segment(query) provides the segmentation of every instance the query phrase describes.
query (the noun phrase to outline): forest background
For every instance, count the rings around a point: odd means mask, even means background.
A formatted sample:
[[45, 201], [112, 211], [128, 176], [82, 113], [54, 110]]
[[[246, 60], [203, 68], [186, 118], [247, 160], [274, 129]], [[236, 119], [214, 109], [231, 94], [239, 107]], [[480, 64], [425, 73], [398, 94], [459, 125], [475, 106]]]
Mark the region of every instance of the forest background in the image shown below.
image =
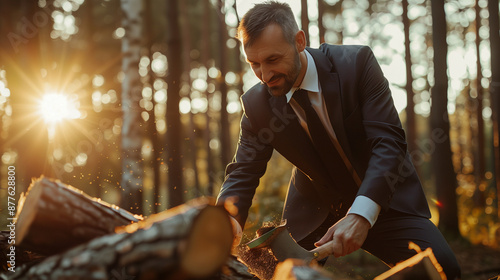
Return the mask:
[[[258, 81], [244, 61], [238, 41], [234, 37], [240, 15], [256, 1], [212, 0], [1, 0], [0, 5], [0, 167], [2, 229], [8, 223], [6, 218], [9, 172], [15, 171], [16, 202], [34, 177], [45, 176], [61, 180], [107, 202], [146, 216], [176, 206], [198, 196], [216, 196], [223, 181], [225, 166], [230, 162], [237, 143], [242, 110], [239, 101], [240, 95]], [[426, 1], [422, 0], [289, 0], [300, 27], [305, 31], [310, 46], [315, 47], [322, 43], [367, 45], [372, 48], [390, 84], [395, 104], [407, 133], [408, 147], [427, 194], [435, 222], [450, 240], [459, 238], [470, 243], [500, 249], [500, 164], [498, 111], [500, 104], [500, 46], [498, 12], [499, 0]], [[248, 240], [262, 223], [279, 221], [292, 165], [275, 152], [260, 183], [244, 234]]]

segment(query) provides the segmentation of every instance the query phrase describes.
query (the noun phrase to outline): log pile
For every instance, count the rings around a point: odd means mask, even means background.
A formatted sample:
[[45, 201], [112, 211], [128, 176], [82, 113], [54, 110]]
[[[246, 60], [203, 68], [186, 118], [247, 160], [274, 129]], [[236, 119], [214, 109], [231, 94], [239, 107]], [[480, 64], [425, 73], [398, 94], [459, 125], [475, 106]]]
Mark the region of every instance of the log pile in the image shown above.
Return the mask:
[[[14, 273], [3, 267], [4, 272], [0, 279], [193, 279], [203, 278], [224, 279], [255, 279], [245, 266], [230, 254], [232, 242], [232, 230], [227, 211], [222, 207], [216, 206], [208, 199], [198, 199], [144, 219], [117, 207], [90, 197], [77, 189], [57, 181], [46, 178], [40, 178], [32, 183], [26, 196], [21, 197], [18, 207], [16, 230], [16, 268]], [[3, 232], [0, 236], [0, 251], [3, 259], [11, 246], [6, 243], [10, 232]]]
[[104, 202], [99, 199], [92, 198], [75, 188], [54, 180], [42, 177], [31, 184], [26, 196], [21, 196], [18, 207], [16, 230], [16, 243], [20, 244], [36, 253], [47, 255], [57, 254], [75, 246], [89, 241], [94, 238], [114, 232], [116, 227], [130, 224], [143, 219], [139, 216], [134, 215], [122, 209]]
[[[236, 256], [230, 254], [233, 238], [231, 224], [226, 210], [221, 206], [215, 206], [210, 199], [204, 198], [193, 200], [185, 204], [145, 218], [133, 214], [95, 198], [90, 197], [79, 190], [55, 180], [40, 178], [32, 183], [26, 195], [21, 198], [18, 207], [16, 229], [16, 263], [15, 272], [8, 271], [6, 255], [12, 247], [7, 242], [11, 232], [0, 232], [0, 257], [3, 273], [0, 273], [0, 279], [58, 279], [92, 280], [103, 279], [148, 279], [265, 280], [270, 279], [285, 280], [315, 279], [320, 280], [335, 279], [333, 275], [314, 263], [306, 263], [302, 260], [288, 259], [279, 263], [268, 249], [250, 252], [245, 246], [240, 246]], [[430, 254], [424, 257], [431, 258]]]

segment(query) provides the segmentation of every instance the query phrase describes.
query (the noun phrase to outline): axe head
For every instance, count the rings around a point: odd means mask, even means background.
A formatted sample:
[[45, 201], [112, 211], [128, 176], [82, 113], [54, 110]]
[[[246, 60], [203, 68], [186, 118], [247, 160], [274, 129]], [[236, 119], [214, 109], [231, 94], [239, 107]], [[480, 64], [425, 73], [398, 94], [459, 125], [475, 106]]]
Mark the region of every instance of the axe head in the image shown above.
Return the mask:
[[286, 223], [285, 223], [258, 237], [246, 244], [250, 249], [255, 249], [267, 247], [271, 250], [273, 254], [279, 262], [281, 262], [289, 258], [293, 258], [305, 260], [307, 262], [312, 261], [315, 257], [314, 253], [306, 250], [296, 243], [286, 228]]

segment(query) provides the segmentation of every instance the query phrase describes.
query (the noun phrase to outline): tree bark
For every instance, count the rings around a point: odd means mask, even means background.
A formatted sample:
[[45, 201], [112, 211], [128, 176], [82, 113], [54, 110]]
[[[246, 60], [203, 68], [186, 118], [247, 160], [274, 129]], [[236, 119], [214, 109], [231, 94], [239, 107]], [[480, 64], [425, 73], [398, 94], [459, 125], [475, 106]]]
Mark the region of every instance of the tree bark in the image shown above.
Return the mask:
[[8, 269], [9, 265], [11, 261], [11, 246], [15, 246], [15, 250], [12, 261], [15, 266], [20, 267], [18, 266], [29, 265], [39, 262], [45, 258], [45, 256], [38, 254], [32, 252], [28, 250], [21, 246], [16, 246], [12, 243], [11, 239], [15, 241], [15, 236], [11, 235], [11, 231], [0, 231], [0, 254], [1, 270], [6, 272], [11, 273]]
[[182, 68], [182, 63], [180, 54], [182, 53], [179, 22], [178, 17], [179, 13], [177, 0], [169, 0], [167, 3], [167, 29], [168, 33], [167, 44], [167, 55], [169, 72], [167, 78], [168, 89], [167, 94], [168, 95], [166, 109], [167, 133], [166, 131], [167, 151], [169, 207], [174, 207], [180, 205], [184, 202], [184, 194], [181, 146], [182, 133], [179, 107], [180, 95], [180, 87]]
[[456, 196], [457, 181], [452, 162], [452, 155], [449, 132], [450, 128], [449, 118], [447, 108], [448, 99], [447, 98], [448, 87], [447, 64], [447, 27], [444, 8], [444, 0], [431, 1], [433, 34], [434, 62], [434, 73], [435, 83], [432, 90], [431, 125], [431, 138], [434, 142], [435, 146], [432, 162], [435, 172], [435, 180], [437, 196], [439, 203], [439, 228], [452, 236], [460, 236], [458, 225], [458, 214]]
[[121, 130], [121, 151], [122, 171], [121, 186], [123, 189], [120, 205], [124, 208], [135, 213], [143, 213], [142, 197], [143, 177], [142, 141], [144, 130], [142, 127], [141, 108], [139, 105], [142, 98], [142, 86], [138, 70], [139, 64], [142, 39], [142, 18], [143, 8], [142, 1], [126, 0], [121, 0], [121, 5], [123, 17], [122, 21], [122, 25], [126, 31], [126, 35], [122, 38], [122, 51], [123, 55], [122, 70], [124, 74], [124, 78], [122, 84], [122, 100], [123, 124]]
[[216, 280], [214, 279], [221, 280], [259, 280], [256, 276], [252, 274], [248, 271], [248, 267], [238, 260], [236, 256], [231, 255], [226, 262], [218, 274], [210, 279]]
[[213, 275], [225, 264], [229, 256], [232, 243], [232, 229], [227, 212], [222, 207], [209, 205], [206, 200], [197, 200], [179, 207], [153, 215], [145, 221], [127, 226], [119, 230], [114, 234], [103, 236], [58, 255], [53, 256], [26, 270], [18, 270], [9, 279], [83, 279], [90, 280], [119, 278], [120, 279], [177, 279], [201, 278]]
[[32, 183], [26, 195], [19, 200], [16, 229], [16, 245], [20, 245], [33, 252], [47, 256], [56, 254], [100, 236], [114, 232], [116, 227], [130, 224], [139, 221], [142, 217], [134, 215], [124, 210], [88, 196], [81, 191], [58, 181], [54, 181], [47, 178], [40, 178]]

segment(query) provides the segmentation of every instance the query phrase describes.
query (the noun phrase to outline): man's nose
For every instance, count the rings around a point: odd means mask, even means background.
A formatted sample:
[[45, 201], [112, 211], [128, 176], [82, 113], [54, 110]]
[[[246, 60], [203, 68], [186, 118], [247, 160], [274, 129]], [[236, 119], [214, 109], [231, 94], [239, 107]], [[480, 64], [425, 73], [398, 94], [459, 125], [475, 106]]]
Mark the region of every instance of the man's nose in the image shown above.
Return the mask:
[[270, 81], [274, 75], [273, 71], [267, 67], [261, 66], [261, 71], [262, 81], [264, 81], [266, 83]]

